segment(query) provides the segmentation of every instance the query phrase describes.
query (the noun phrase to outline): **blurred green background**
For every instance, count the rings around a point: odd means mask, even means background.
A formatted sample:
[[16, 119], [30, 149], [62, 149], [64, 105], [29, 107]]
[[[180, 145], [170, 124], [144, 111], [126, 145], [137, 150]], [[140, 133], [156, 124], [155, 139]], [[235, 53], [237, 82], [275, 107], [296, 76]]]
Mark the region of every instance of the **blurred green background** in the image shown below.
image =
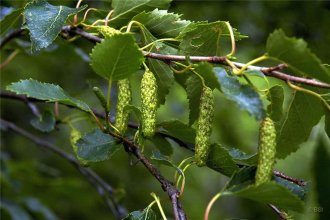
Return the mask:
[[[1, 196], [9, 203], [16, 203], [27, 210], [31, 201], [39, 200], [40, 204], [32, 203], [41, 210], [39, 214], [30, 212], [32, 219], [51, 219], [52, 213], [59, 219], [71, 220], [112, 219], [111, 215], [94, 189], [67, 161], [37, 147], [29, 141], [11, 132], [1, 132]], [[311, 49], [324, 63], [329, 63], [330, 57], [329, 49], [330, 35], [330, 1], [215, 1], [173, 1], [170, 11], [183, 14], [182, 18], [197, 21], [205, 20], [212, 21], [223, 20], [230, 21], [231, 25], [250, 38], [237, 42], [237, 57], [239, 61], [246, 62], [264, 53], [268, 34], [281, 27], [287, 35], [305, 38]], [[83, 40], [79, 40], [74, 43], [79, 49], [59, 38], [54, 45], [36, 55], [30, 56], [22, 52], [7, 66], [1, 72], [1, 90], [10, 83], [23, 79], [33, 78], [40, 81], [58, 84], [72, 95], [85, 101], [93, 106], [99, 106], [90, 88], [96, 85], [105, 90], [107, 85], [101, 78], [94, 74], [86, 59], [93, 45]], [[161, 189], [158, 183], [141, 164], [130, 165], [132, 159], [122, 149], [111, 160], [91, 165], [95, 171], [117, 189], [119, 201], [130, 211], [142, 209], [152, 202], [151, 191], [160, 196], [165, 212], [171, 214], [171, 207], [166, 194]], [[257, 146], [257, 122], [246, 113], [241, 111], [231, 102], [225, 99], [220, 93], [216, 91], [216, 114], [214, 122], [213, 141], [221, 142], [224, 146], [238, 148], [248, 153], [255, 153]], [[199, 168], [192, 166], [186, 171], [186, 186], [182, 201], [190, 219], [201, 219], [208, 202], [223, 186], [227, 178], [207, 168]], [[285, 159], [277, 162], [277, 169], [295, 177], [311, 181], [310, 187], [312, 192], [308, 198], [305, 214], [291, 213], [296, 219], [309, 220], [318, 219], [318, 210], [317, 197], [313, 183], [315, 162], [314, 157], [316, 146], [315, 134], [311, 135], [310, 140], [302, 146], [300, 150]], [[211, 219], [278, 219], [268, 206], [251, 201], [232, 197], [223, 197], [212, 208]], [[42, 134], [32, 128], [29, 121], [34, 117], [23, 103], [2, 99], [1, 104], [1, 117], [14, 122], [32, 132], [56, 144], [64, 150], [71, 152], [69, 137], [70, 128], [62, 124], [51, 134]], [[158, 121], [177, 119], [188, 122], [188, 104], [184, 90], [177, 84], [172, 88], [165, 105], [158, 110]], [[173, 143], [174, 155], [174, 163], [179, 164], [182, 159], [192, 155], [189, 151], [182, 149]], [[29, 38], [23, 38], [8, 45], [1, 53], [1, 59], [8, 56], [15, 44], [25, 45]], [[84, 1], [91, 7], [110, 9], [110, 1]], [[24, 1], [9, 1], [3, 0], [0, 6], [17, 7], [24, 5]], [[79, 122], [74, 124], [80, 131], [88, 131], [89, 122]], [[173, 178], [174, 170], [166, 167], [160, 168], [169, 179]], [[53, 4], [61, 4], [74, 7], [75, 1], [57, 1], [48, 1]], [[63, 117], [77, 112], [61, 106], [60, 111]], [[134, 77], [134, 90], [138, 90], [141, 73]], [[52, 104], [37, 104], [42, 109], [52, 109]], [[9, 219], [7, 211], [1, 209], [1, 219]], [[316, 134], [319, 128], [314, 128]], [[135, 98], [139, 103], [137, 94]], [[112, 93], [115, 99], [116, 93]], [[325, 168], [324, 172], [330, 171]]]

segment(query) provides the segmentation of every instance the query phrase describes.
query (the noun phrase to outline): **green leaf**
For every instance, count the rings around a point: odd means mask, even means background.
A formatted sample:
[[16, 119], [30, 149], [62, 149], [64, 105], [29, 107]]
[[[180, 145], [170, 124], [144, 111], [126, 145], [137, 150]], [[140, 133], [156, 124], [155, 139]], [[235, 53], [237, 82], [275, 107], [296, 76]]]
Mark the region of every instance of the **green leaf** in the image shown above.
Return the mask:
[[171, 156], [173, 153], [173, 149], [170, 142], [165, 138], [161, 135], [160, 134], [156, 134], [150, 139], [149, 139], [160, 152], [163, 155], [167, 156]]
[[330, 138], [330, 111], [329, 111], [325, 108], [324, 107], [325, 117], [325, 131], [329, 138]]
[[271, 119], [276, 123], [280, 121], [283, 115], [283, 107], [284, 95], [284, 91], [282, 86], [276, 85], [270, 89], [267, 97], [270, 102], [270, 103], [267, 110], [269, 114]]
[[150, 208], [147, 207], [147, 208], [142, 211], [134, 211], [128, 214], [129, 215], [122, 220], [157, 220], [157, 216], [155, 212]]
[[54, 116], [52, 111], [46, 110], [37, 118], [35, 118], [31, 120], [31, 124], [34, 128], [43, 132], [48, 132], [52, 131], [55, 127], [56, 120]]
[[325, 220], [330, 218], [330, 209], [329, 211], [330, 203], [329, 199], [330, 197], [330, 190], [329, 186], [330, 182], [329, 176], [330, 164], [330, 139], [325, 136], [320, 135], [317, 143], [315, 155], [313, 163], [313, 167], [315, 182], [315, 186], [317, 194], [317, 200], [320, 208], [322, 208], [322, 212], [319, 213], [319, 220]]
[[156, 9], [150, 12], [142, 12], [134, 17], [135, 18], [131, 19], [139, 22], [145, 26], [152, 34], [160, 38], [174, 37], [178, 36], [181, 31], [188, 25], [192, 22], [189, 21], [180, 19], [181, 15], [170, 13], [166, 10], [160, 10]]
[[187, 95], [189, 102], [189, 124], [191, 125], [195, 122], [198, 117], [199, 113], [199, 106], [202, 90], [203, 86], [200, 78], [194, 74], [190, 76], [189, 76], [185, 83], [186, 85], [186, 89]]
[[1, 27], [0, 31], [0, 35], [2, 35], [17, 22], [21, 15], [24, 9], [25, 8], [21, 8], [14, 10], [9, 14], [4, 17], [0, 22], [0, 27]]
[[164, 134], [166, 134], [176, 138], [185, 142], [194, 143], [196, 134], [195, 130], [182, 122], [178, 120], [171, 120], [169, 121], [165, 121], [158, 124], [158, 131]]
[[50, 45], [54, 41], [61, 30], [67, 19], [71, 15], [76, 14], [84, 9], [88, 6], [86, 5], [79, 8], [71, 8], [64, 6], [55, 6], [48, 3], [44, 0], [36, 0], [38, 1], [33, 1], [27, 4], [25, 8], [24, 13], [25, 18], [27, 27], [30, 32], [30, 36], [32, 44], [32, 52], [35, 52]]
[[86, 134], [81, 138], [78, 140], [76, 144], [78, 148], [78, 152], [77, 153], [79, 157], [86, 161], [94, 162], [103, 161], [109, 159], [115, 152], [121, 148], [121, 144], [118, 144], [114, 138], [108, 134], [103, 133], [100, 129], [97, 128]]
[[94, 71], [99, 75], [108, 80], [112, 77], [112, 80], [118, 80], [123, 79], [128, 77], [139, 70], [140, 66], [144, 60], [144, 57], [142, 53], [139, 49], [132, 35], [128, 33], [121, 34], [116, 34], [110, 37], [105, 38], [103, 41], [95, 46], [91, 54], [91, 65]]
[[321, 118], [324, 113], [320, 100], [308, 94], [301, 92], [294, 91], [292, 97], [286, 110], [284, 115], [284, 119], [277, 128], [277, 157], [281, 158], [285, 158], [289, 154], [296, 151], [302, 143], [306, 141], [310, 135], [312, 128], [319, 122]]
[[289, 65], [289, 68], [298, 75], [306, 76], [318, 79], [330, 83], [330, 71], [323, 65], [318, 57], [313, 54], [307, 46], [307, 44], [304, 40], [295, 38], [288, 38], [282, 30], [277, 30], [269, 35], [266, 48], [269, 56]]
[[257, 164], [257, 160], [258, 158], [257, 154], [246, 154], [245, 152], [239, 151], [241, 150], [234, 148], [229, 149], [229, 151], [230, 155], [237, 165], [251, 166], [255, 166]]
[[221, 87], [221, 91], [224, 93], [225, 97], [235, 102], [239, 107], [241, 109], [246, 111], [257, 120], [260, 120], [265, 117], [265, 111], [260, 97], [258, 93], [249, 86], [241, 84], [236, 78], [228, 75], [224, 68], [216, 67], [214, 69], [215, 72]]
[[116, 27], [119, 27], [124, 25], [136, 15], [144, 11], [150, 11], [156, 8], [161, 9], [166, 9], [168, 8], [171, 1], [172, 0], [112, 0], [112, 6], [113, 10], [112, 19], [110, 20], [110, 24], [112, 24]]
[[43, 100], [51, 102], [59, 102], [63, 104], [73, 106], [78, 108], [84, 111], [89, 112], [91, 111], [87, 104], [77, 99], [72, 97], [65, 92], [60, 86], [48, 83], [42, 83], [32, 79], [27, 80], [22, 80], [18, 82], [13, 83], [5, 88], [8, 90], [16, 93], [17, 94], [22, 94], [35, 99]]
[[218, 144], [213, 144], [211, 146], [207, 161], [207, 166], [212, 169], [217, 171], [227, 176], [232, 176], [232, 174], [239, 170], [239, 167], [238, 167], [233, 159], [230, 155], [227, 149], [223, 147]]
[[269, 183], [264, 183], [258, 186], [250, 185], [242, 189], [237, 189], [236, 187], [227, 189], [224, 193], [226, 195], [235, 195], [241, 197], [268, 204], [272, 204], [279, 207], [283, 209], [294, 210], [292, 211], [302, 212], [304, 208], [304, 204], [302, 200], [301, 200], [287, 189], [285, 187], [278, 184], [274, 182], [267, 182]]
[[158, 151], [153, 151], [153, 153], [151, 157], [149, 158], [152, 160], [158, 163], [166, 166], [171, 167], [177, 170], [180, 175], [183, 175], [183, 173], [177, 166], [173, 164], [169, 157], [166, 156], [162, 154]]
[[201, 76], [203, 77], [204, 81], [205, 84], [213, 90], [213, 89], [217, 89], [220, 90], [220, 85], [213, 69], [213, 65], [212, 65], [209, 63], [205, 62], [201, 62], [195, 67], [195, 71]]
[[308, 185], [304, 186], [301, 186], [297, 184], [281, 178], [277, 176], [273, 175], [273, 178], [275, 182], [283, 186], [296, 195], [302, 200], [304, 200], [308, 191]]
[[[224, 49], [222, 45], [224, 42], [230, 46], [230, 34], [226, 22], [222, 21], [219, 21], [211, 23], [204, 22], [192, 23], [185, 28], [180, 34], [179, 39], [181, 39], [180, 48], [181, 52], [186, 55], [190, 55], [219, 56], [224, 55]], [[240, 33], [233, 29], [235, 40], [240, 40], [245, 36], [240, 35]], [[223, 41], [223, 39], [227, 39], [227, 41]]]

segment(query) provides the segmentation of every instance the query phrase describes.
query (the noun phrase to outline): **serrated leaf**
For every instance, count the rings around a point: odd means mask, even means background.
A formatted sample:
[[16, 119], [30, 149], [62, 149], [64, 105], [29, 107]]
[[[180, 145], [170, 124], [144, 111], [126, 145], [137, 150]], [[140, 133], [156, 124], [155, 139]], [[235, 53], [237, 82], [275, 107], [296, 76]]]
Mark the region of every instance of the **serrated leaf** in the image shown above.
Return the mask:
[[278, 123], [281, 119], [283, 115], [283, 107], [284, 95], [284, 91], [282, 86], [277, 85], [273, 87], [269, 90], [267, 97], [267, 98], [270, 102], [267, 109], [268, 113], [269, 114], [271, 119], [276, 123]]
[[159, 151], [162, 154], [166, 156], [171, 156], [173, 153], [173, 149], [170, 142], [165, 138], [161, 135], [160, 134], [156, 134], [156, 135], [149, 139]]
[[108, 80], [111, 78], [113, 80], [118, 80], [123, 79], [128, 77], [139, 70], [140, 66], [144, 60], [144, 57], [142, 53], [139, 49], [132, 35], [128, 33], [124, 33], [120, 34], [116, 34], [110, 37], [105, 38], [103, 41], [95, 46], [91, 54], [91, 65], [94, 71], [99, 75]]
[[114, 138], [108, 134], [103, 133], [100, 129], [97, 128], [86, 134], [81, 138], [77, 141], [76, 146], [77, 144], [78, 149], [77, 153], [79, 157], [86, 161], [93, 162], [103, 161], [109, 159], [115, 152], [121, 148], [121, 144], [118, 144]]
[[294, 73], [298, 75], [311, 77], [330, 83], [330, 71], [323, 65], [318, 57], [312, 53], [308, 47], [306, 42], [302, 39], [292, 38], [287, 37], [282, 30], [277, 30], [268, 36], [266, 51], [267, 49], [268, 56], [272, 57], [284, 63], [288, 64], [289, 68], [293, 70]]
[[160, 10], [156, 9], [150, 12], [142, 12], [134, 17], [135, 18], [131, 19], [139, 22], [145, 26], [152, 34], [160, 38], [173, 37], [174, 37], [178, 36], [181, 31], [188, 25], [192, 22], [189, 21], [180, 19], [181, 16], [177, 14], [171, 13], [170, 13], [166, 10]]
[[0, 21], [0, 35], [2, 35], [17, 22], [21, 15], [24, 9], [25, 8], [20, 8], [12, 11], [7, 15]]
[[214, 69], [215, 72], [221, 87], [221, 91], [224, 93], [225, 97], [235, 102], [239, 107], [241, 109], [246, 111], [257, 120], [260, 120], [265, 117], [265, 111], [260, 97], [258, 93], [249, 86], [241, 84], [236, 78], [228, 75], [224, 68], [216, 67]]
[[68, 105], [76, 107], [84, 111], [89, 112], [91, 111], [87, 104], [77, 99], [72, 97], [65, 92], [60, 86], [48, 83], [44, 83], [31, 79], [27, 80], [22, 80], [18, 82], [13, 83], [6, 87], [7, 90], [14, 92], [17, 94], [22, 94], [35, 99], [43, 100], [51, 102], [59, 102]]
[[230, 155], [227, 149], [223, 147], [218, 144], [213, 144], [210, 148], [210, 150], [207, 161], [206, 163], [208, 167], [221, 173], [227, 176], [232, 176], [232, 174], [239, 170], [239, 168], [236, 164], [233, 159]]
[[315, 187], [317, 194], [317, 201], [322, 210], [319, 214], [319, 220], [325, 220], [330, 218], [330, 211], [328, 207], [330, 207], [329, 197], [330, 195], [330, 190], [329, 186], [330, 182], [329, 178], [330, 162], [330, 139], [325, 136], [320, 135], [318, 139], [313, 164], [313, 172], [315, 180]]
[[226, 195], [235, 195], [241, 197], [268, 204], [272, 204], [279, 207], [283, 209], [294, 210], [292, 211], [302, 212], [304, 208], [304, 204], [302, 200], [301, 200], [287, 189], [285, 187], [278, 184], [272, 181], [273, 182], [264, 183], [258, 186], [252, 185], [247, 186], [242, 189], [238, 189], [234, 187], [233, 189], [229, 188], [223, 193]]
[[195, 130], [189, 126], [178, 120], [169, 120], [171, 121], [166, 121], [162, 122], [157, 125], [158, 129], [158, 131], [164, 134], [167, 134], [179, 139], [185, 142], [194, 143], [196, 134]]
[[76, 14], [81, 11], [87, 7], [87, 5], [83, 6], [79, 8], [71, 8], [64, 6], [55, 6], [50, 4], [44, 0], [36, 0], [38, 1], [33, 1], [27, 4], [25, 8], [24, 13], [25, 18], [27, 27], [30, 32], [30, 36], [32, 44], [32, 52], [35, 52], [50, 45], [55, 39], [60, 32], [68, 17], [72, 15]]
[[277, 157], [281, 158], [285, 158], [289, 154], [296, 151], [302, 143], [306, 141], [310, 135], [312, 129], [320, 120], [323, 114], [323, 107], [318, 99], [308, 94], [301, 92], [294, 91], [291, 99], [287, 109], [284, 114], [284, 119], [281, 123], [277, 128]]
[[119, 27], [125, 25], [129, 21], [136, 15], [144, 11], [150, 11], [156, 8], [161, 9], [166, 9], [168, 8], [171, 1], [172, 0], [112, 0], [112, 4], [113, 12], [112, 19], [110, 20], [110, 24], [112, 24], [116, 27]]
[[147, 208], [142, 211], [134, 211], [128, 214], [129, 215], [122, 220], [157, 220], [157, 216], [155, 212], [150, 208]]
[[[216, 21], [218, 22], [208, 23], [206, 22], [192, 23], [185, 28], [180, 34], [179, 39], [181, 39], [180, 48], [181, 52], [186, 55], [190, 55], [219, 56], [224, 55], [223, 46], [222, 48], [223, 39], [230, 39], [230, 34], [226, 22], [222, 21]], [[244, 36], [239, 34], [236, 29], [233, 29], [235, 40], [241, 40]], [[230, 40], [225, 42], [230, 44]]]
[[53, 130], [55, 128], [56, 120], [52, 112], [53, 111], [46, 110], [37, 118], [35, 118], [31, 120], [31, 124], [34, 128], [43, 132], [49, 132]]

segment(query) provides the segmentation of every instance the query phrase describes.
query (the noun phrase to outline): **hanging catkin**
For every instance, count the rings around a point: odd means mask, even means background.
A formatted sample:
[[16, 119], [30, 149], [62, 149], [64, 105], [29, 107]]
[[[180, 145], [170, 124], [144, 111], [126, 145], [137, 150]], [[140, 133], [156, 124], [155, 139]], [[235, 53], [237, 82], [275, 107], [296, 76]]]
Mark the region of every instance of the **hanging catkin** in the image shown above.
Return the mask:
[[118, 99], [116, 109], [116, 117], [115, 126], [118, 130], [120, 134], [125, 134], [127, 128], [129, 117], [129, 111], [125, 110], [125, 107], [131, 104], [132, 98], [130, 83], [128, 79], [122, 79], [117, 82], [118, 88]]
[[203, 89], [201, 95], [199, 111], [199, 115], [197, 123], [196, 135], [195, 144], [195, 156], [196, 164], [199, 166], [204, 166], [206, 163], [208, 155], [210, 145], [209, 140], [212, 130], [212, 122], [214, 111], [214, 101], [213, 94], [212, 90], [208, 87], [203, 87]]
[[255, 185], [259, 185], [266, 182], [270, 181], [272, 176], [273, 168], [275, 163], [276, 147], [276, 132], [275, 128], [274, 123], [269, 117], [267, 117], [260, 123], [258, 154], [259, 154], [258, 165], [256, 173], [255, 181]]
[[155, 132], [156, 124], [157, 99], [157, 84], [156, 79], [154, 75], [150, 70], [146, 70], [143, 76], [141, 83], [141, 91], [142, 113], [142, 131], [144, 136], [149, 137], [153, 136]]

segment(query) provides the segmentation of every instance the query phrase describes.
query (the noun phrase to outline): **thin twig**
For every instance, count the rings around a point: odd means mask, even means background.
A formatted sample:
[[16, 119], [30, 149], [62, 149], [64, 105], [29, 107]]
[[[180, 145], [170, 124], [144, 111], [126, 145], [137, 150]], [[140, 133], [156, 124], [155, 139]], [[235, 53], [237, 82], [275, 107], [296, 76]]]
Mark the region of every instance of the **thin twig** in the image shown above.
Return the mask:
[[0, 45], [0, 49], [1, 49], [8, 43], [13, 39], [23, 36], [24, 36], [24, 35], [26, 31], [23, 29], [16, 29], [10, 32], [1, 40]]
[[79, 161], [72, 155], [65, 152], [55, 145], [34, 135], [23, 129], [19, 127], [13, 123], [2, 119], [0, 119], [1, 125], [2, 126], [13, 131], [18, 134], [30, 140], [37, 145], [56, 154], [65, 159], [73, 165], [96, 189], [100, 195], [105, 201], [110, 200], [106, 204], [111, 210], [116, 218], [117, 219], [122, 219], [126, 214], [125, 209], [118, 204], [113, 197], [114, 189], [92, 170], [81, 166]]
[[272, 173], [276, 176], [289, 181], [296, 184], [297, 185], [302, 186], [302, 187], [306, 186], [307, 183], [305, 181], [294, 178], [286, 175], [281, 172], [277, 171], [275, 171]]
[[277, 215], [280, 220], [287, 220], [287, 218], [285, 214], [279, 209], [275, 206], [271, 204], [268, 204], [268, 205]]

